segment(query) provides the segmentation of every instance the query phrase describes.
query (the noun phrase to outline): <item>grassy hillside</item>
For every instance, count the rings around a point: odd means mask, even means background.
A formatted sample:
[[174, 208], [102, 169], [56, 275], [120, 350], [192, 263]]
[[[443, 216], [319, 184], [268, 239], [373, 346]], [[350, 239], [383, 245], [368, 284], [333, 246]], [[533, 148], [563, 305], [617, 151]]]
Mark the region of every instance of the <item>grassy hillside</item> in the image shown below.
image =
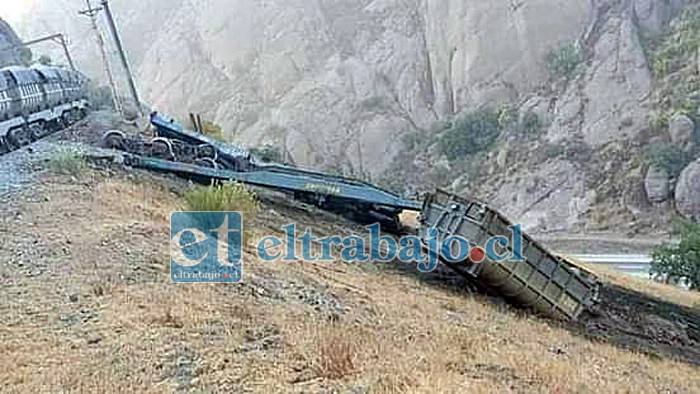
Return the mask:
[[[168, 282], [168, 214], [182, 206], [182, 184], [141, 175], [118, 175], [106, 180], [105, 174], [89, 171], [78, 181], [68, 176], [46, 175], [43, 184], [2, 206], [0, 266], [0, 384], [5, 390], [21, 392], [54, 391], [116, 392], [123, 391], [173, 392], [178, 390], [236, 392], [467, 392], [699, 392], [700, 378], [697, 366], [628, 350], [602, 338], [591, 340], [574, 328], [517, 311], [495, 299], [471, 294], [461, 286], [390, 267], [339, 264], [261, 263], [246, 255], [243, 285], [176, 285]], [[353, 230], [333, 218], [267, 203], [252, 228], [258, 234], [273, 231], [292, 220], [329, 232]], [[697, 305], [699, 296], [664, 286], [642, 284], [607, 271], [604, 278], [686, 305]]]

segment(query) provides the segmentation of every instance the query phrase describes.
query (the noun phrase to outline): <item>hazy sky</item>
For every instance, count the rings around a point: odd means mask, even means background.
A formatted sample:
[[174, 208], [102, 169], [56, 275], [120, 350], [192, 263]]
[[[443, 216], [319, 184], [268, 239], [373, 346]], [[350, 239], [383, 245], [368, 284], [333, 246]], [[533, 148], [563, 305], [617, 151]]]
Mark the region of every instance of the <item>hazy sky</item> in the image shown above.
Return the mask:
[[0, 17], [11, 23], [17, 21], [20, 17], [29, 7], [32, 0], [0, 0]]

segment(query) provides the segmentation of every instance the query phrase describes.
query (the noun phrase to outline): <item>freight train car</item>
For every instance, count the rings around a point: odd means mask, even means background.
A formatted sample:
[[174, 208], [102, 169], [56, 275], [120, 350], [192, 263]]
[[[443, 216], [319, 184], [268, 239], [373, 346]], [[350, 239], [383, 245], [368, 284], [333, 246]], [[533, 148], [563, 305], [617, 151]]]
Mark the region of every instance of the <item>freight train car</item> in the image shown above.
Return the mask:
[[20, 67], [14, 66], [0, 69], [0, 153], [11, 151], [36, 140], [53, 131], [64, 128], [85, 116], [89, 106], [85, 85], [87, 80], [81, 73], [57, 67], [45, 66]]

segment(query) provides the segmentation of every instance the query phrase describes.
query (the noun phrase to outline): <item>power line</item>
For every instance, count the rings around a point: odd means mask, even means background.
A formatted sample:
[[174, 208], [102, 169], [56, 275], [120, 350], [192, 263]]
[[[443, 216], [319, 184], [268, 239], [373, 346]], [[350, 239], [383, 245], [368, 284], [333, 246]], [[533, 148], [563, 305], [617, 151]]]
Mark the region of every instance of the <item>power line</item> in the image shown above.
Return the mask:
[[90, 19], [92, 29], [94, 31], [103, 62], [105, 72], [107, 76], [111, 91], [114, 108], [118, 112], [122, 111], [118, 93], [109, 61], [104, 40], [97, 24], [97, 15], [103, 9], [99, 7], [93, 9], [89, 0], [86, 0], [87, 8], [86, 10], [79, 11], [79, 14], [86, 16]]
[[28, 47], [35, 44], [46, 41], [51, 41], [60, 44], [63, 48], [65, 56], [72, 70], [75, 71], [76, 69], [68, 48], [64, 35], [60, 33], [51, 35], [28, 41], [22, 43], [17, 45], [10, 46], [0, 49], [0, 51], [10, 51], [19, 48]]

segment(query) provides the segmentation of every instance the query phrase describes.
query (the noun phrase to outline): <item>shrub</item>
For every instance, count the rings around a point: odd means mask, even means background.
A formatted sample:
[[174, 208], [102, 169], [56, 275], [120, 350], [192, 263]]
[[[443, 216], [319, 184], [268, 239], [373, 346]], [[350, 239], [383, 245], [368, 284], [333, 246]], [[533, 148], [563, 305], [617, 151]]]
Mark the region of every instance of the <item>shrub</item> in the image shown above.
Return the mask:
[[49, 159], [48, 164], [48, 168], [52, 171], [56, 173], [75, 176], [83, 174], [88, 168], [87, 163], [81, 151], [74, 148], [63, 148], [52, 155]]
[[652, 135], [661, 135], [667, 133], [669, 128], [669, 122], [668, 115], [664, 114], [659, 114], [655, 112], [650, 115], [649, 124], [650, 131]]
[[652, 147], [650, 151], [650, 164], [660, 169], [664, 169], [673, 178], [677, 178], [685, 167], [692, 161], [692, 156], [681, 148], [675, 145], [669, 143], [667, 144], [662, 144]]
[[203, 134], [209, 137], [219, 141], [225, 142], [225, 140], [222, 127], [212, 122], [207, 121], [203, 121], [202, 124], [203, 131], [202, 129]]
[[268, 162], [283, 163], [284, 159], [282, 152], [276, 147], [271, 144], [267, 143], [262, 146], [262, 147], [250, 149], [251, 153], [259, 159], [264, 162]]
[[378, 110], [383, 109], [387, 107], [387, 105], [384, 98], [380, 96], [376, 96], [374, 97], [368, 98], [362, 101], [361, 104], [362, 108], [366, 110]]
[[403, 135], [402, 140], [404, 145], [404, 149], [409, 151], [420, 150], [427, 148], [430, 144], [434, 142], [432, 134], [424, 130], [417, 131], [412, 131], [407, 133]]
[[580, 67], [584, 60], [578, 43], [577, 41], [563, 43], [549, 52], [547, 59], [547, 65], [550, 77], [550, 78], [555, 79], [563, 78], [570, 79], [579, 71]]
[[106, 109], [114, 109], [114, 103], [111, 90], [109, 86], [103, 85], [99, 86], [92, 82], [88, 82], [85, 87], [90, 102], [91, 108], [95, 110]]
[[501, 127], [499, 120], [500, 113], [491, 109], [483, 109], [468, 114], [465, 118], [451, 122], [446, 125], [447, 129], [443, 133], [439, 141], [439, 146], [440, 150], [449, 160], [454, 161], [465, 157], [469, 155], [489, 149], [500, 135]]
[[561, 157], [566, 157], [567, 155], [567, 149], [565, 145], [561, 144], [551, 144], [551, 143], [547, 145], [547, 157], [551, 159], [553, 159]]
[[651, 273], [665, 277], [667, 281], [680, 281], [684, 279], [688, 282], [692, 290], [700, 290], [700, 224], [696, 224], [684, 222], [676, 225], [676, 232], [680, 237], [680, 242], [677, 244], [666, 245], [658, 248], [652, 253]]
[[255, 214], [259, 212], [261, 207], [256, 195], [242, 184], [234, 183], [224, 183], [207, 187], [196, 187], [192, 188], [186, 192], [184, 198], [190, 210], [198, 212], [228, 212], [233, 211], [240, 212], [244, 214]]
[[43, 65], [48, 66], [52, 64], [52, 59], [47, 55], [41, 55], [38, 60], [39, 63]]
[[653, 70], [656, 76], [662, 77], [674, 71], [689, 59], [695, 56], [700, 45], [700, 9], [689, 8], [682, 14], [677, 23], [674, 24], [672, 32], [661, 39], [657, 39], [653, 44], [651, 60]]
[[519, 134], [527, 138], [530, 138], [539, 135], [543, 131], [544, 127], [540, 118], [537, 114], [531, 111], [526, 111], [521, 117], [519, 124]]
[[639, 36], [641, 45], [644, 53], [647, 59], [652, 59], [654, 52], [663, 44], [665, 37], [664, 33], [659, 33], [643, 29], [640, 29]]

